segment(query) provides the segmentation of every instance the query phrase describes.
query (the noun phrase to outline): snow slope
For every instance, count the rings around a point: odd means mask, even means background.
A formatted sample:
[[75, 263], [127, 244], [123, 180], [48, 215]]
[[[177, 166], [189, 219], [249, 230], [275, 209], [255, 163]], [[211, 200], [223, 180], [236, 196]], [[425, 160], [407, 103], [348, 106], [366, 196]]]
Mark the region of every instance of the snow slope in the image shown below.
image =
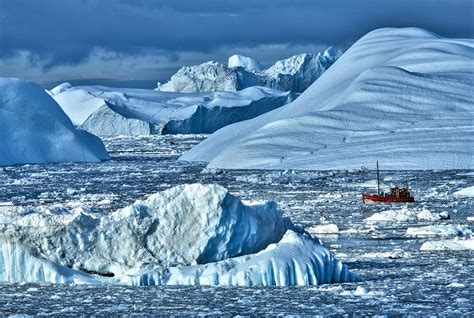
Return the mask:
[[0, 78], [0, 165], [6, 165], [30, 163], [44, 163], [69, 161], [80, 162], [97, 161], [110, 159], [100, 139], [85, 131], [76, 129], [66, 115], [50, 96], [41, 88], [33, 82], [12, 78]]
[[282, 212], [274, 202], [246, 206], [236, 197], [228, 193], [226, 189], [216, 185], [191, 184], [178, 186], [152, 195], [146, 199], [106, 215], [98, 215], [77, 207], [70, 211], [63, 207], [3, 207], [0, 211], [0, 282], [57, 282], [76, 283], [97, 281], [138, 285], [164, 284], [277, 285], [301, 285], [348, 281], [357, 279], [317, 241], [297, 232], [290, 220], [282, 217]]
[[[211, 133], [229, 124], [252, 118], [286, 104], [294, 99], [294, 94], [287, 92], [282, 92], [262, 87], [253, 87], [237, 92], [193, 93], [180, 93], [160, 92], [153, 90], [112, 88], [100, 86], [66, 87], [62, 84], [49, 92], [61, 106], [75, 124], [99, 136], [130, 135], [146, 135], [160, 133]], [[58, 95], [52, 92], [59, 91]]]
[[336, 52], [330, 47], [325, 52], [316, 54], [301, 54], [293, 56], [287, 59], [278, 61], [273, 65], [265, 70], [256, 60], [240, 55], [233, 55], [228, 60], [228, 64], [224, 65], [214, 61], [205, 62], [199, 65], [182, 67], [168, 82], [163, 84], [159, 83], [156, 90], [174, 92], [199, 92], [222, 91], [236, 91], [253, 86], [263, 86], [283, 91], [289, 91], [301, 93], [308, 87], [325, 71], [331, 66], [342, 53], [340, 51]]
[[358, 41], [346, 52], [309, 88], [293, 102], [283, 107], [253, 119], [223, 128], [182, 156], [182, 160], [209, 162], [208, 168], [214, 167], [236, 169], [356, 169], [362, 166], [373, 166], [376, 160], [380, 161], [385, 169], [472, 169], [474, 165], [474, 121], [474, 96], [472, 92], [474, 56], [474, 40], [443, 38], [422, 29], [412, 28], [395, 29], [386, 28], [371, 32]]

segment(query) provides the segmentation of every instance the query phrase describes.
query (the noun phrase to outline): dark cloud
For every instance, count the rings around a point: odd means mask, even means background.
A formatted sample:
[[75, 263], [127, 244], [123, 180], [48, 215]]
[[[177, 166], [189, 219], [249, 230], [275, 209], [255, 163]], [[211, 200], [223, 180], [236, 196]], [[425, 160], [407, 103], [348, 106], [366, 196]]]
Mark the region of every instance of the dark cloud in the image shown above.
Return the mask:
[[411, 26], [423, 27], [439, 34], [452, 37], [473, 37], [473, 2], [469, 0], [400, 0], [396, 1], [358, 0], [332, 1], [324, 0], [210, 0], [206, 1], [186, 0], [171, 0], [167, 1], [153, 0], [0, 0], [0, 59], [10, 58], [22, 50], [30, 52], [33, 63], [41, 63], [46, 68], [62, 65], [74, 65], [85, 62], [95, 48], [102, 48], [119, 55], [128, 56], [159, 53], [166, 56], [171, 60], [177, 60], [180, 52], [191, 52], [210, 53], [222, 47], [250, 47], [268, 44], [302, 45], [323, 43], [344, 47], [372, 29], [388, 26], [396, 27]]

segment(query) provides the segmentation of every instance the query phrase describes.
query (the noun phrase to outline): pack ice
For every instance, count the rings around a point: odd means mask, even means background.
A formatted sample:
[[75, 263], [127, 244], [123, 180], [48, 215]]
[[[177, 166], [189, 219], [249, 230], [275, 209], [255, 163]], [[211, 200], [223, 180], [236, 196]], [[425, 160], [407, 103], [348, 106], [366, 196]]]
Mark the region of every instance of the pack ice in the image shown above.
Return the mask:
[[0, 165], [6, 165], [30, 163], [43, 163], [71, 161], [76, 162], [91, 162], [110, 159], [100, 139], [90, 133], [75, 128], [70, 120], [53, 99], [40, 87], [32, 82], [14, 78], [0, 78]]
[[199, 65], [182, 67], [166, 84], [158, 83], [156, 90], [174, 92], [199, 92], [222, 91], [237, 91], [254, 86], [263, 86], [282, 91], [289, 91], [300, 93], [306, 89], [332, 65], [342, 53], [341, 51], [336, 52], [331, 48], [329, 48], [322, 53], [314, 54], [299, 54], [283, 60], [278, 61], [269, 67], [265, 69], [254, 59], [240, 55], [233, 55], [228, 60], [228, 64], [226, 65], [213, 61], [206, 62]]
[[250, 119], [291, 102], [294, 98], [294, 94], [261, 87], [253, 87], [237, 92], [193, 93], [180, 93], [160, 92], [153, 90], [112, 88], [100, 86], [90, 86], [72, 87], [67, 83], [63, 83], [49, 92], [75, 124], [86, 130], [99, 136], [134, 135], [144, 135], [166, 133], [211, 133], [229, 124], [244, 120]]
[[363, 166], [372, 167], [377, 159], [382, 162], [384, 169], [473, 169], [474, 143], [474, 97], [472, 93], [474, 53], [474, 41], [470, 39], [451, 39], [442, 37], [418, 28], [384, 28], [369, 33], [359, 40], [348, 50], [310, 87], [292, 103], [248, 121], [231, 125], [220, 130], [182, 156], [181, 160], [209, 162], [208, 168], [251, 169], [357, 169]]
[[78, 207], [70, 211], [62, 207], [1, 207], [0, 212], [0, 282], [97, 283], [113, 283], [135, 285], [227, 285], [266, 286], [307, 285], [336, 282], [353, 281], [358, 279], [318, 241], [296, 229], [290, 221], [282, 216], [282, 212], [275, 202], [247, 206], [221, 186], [213, 185], [192, 184], [178, 186], [152, 195], [129, 206], [106, 215], [97, 215]]

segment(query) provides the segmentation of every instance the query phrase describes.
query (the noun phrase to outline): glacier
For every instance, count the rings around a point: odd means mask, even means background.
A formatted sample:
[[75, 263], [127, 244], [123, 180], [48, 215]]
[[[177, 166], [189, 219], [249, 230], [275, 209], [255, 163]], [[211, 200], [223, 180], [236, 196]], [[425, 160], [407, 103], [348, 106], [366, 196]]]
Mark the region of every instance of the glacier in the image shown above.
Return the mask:
[[0, 78], [0, 165], [7, 165], [31, 163], [76, 162], [96, 162], [110, 158], [101, 140], [95, 136], [83, 130], [76, 129], [68, 117], [54, 100], [38, 85], [30, 81], [13, 78]]
[[314, 54], [299, 54], [283, 60], [279, 60], [269, 67], [265, 69], [261, 66], [259, 62], [251, 58], [240, 55], [234, 55], [229, 57], [227, 66], [223, 64], [213, 61], [209, 61], [198, 65], [182, 67], [178, 72], [174, 74], [168, 82], [164, 83], [158, 83], [156, 90], [160, 91], [177, 92], [200, 92], [223, 91], [237, 91], [254, 86], [263, 86], [282, 91], [291, 91], [297, 93], [301, 93], [307, 88], [318, 78], [342, 55], [341, 51], [335, 51], [330, 47], [322, 53]]
[[251, 87], [238, 92], [188, 93], [173, 93], [142, 89], [124, 89], [99, 86], [85, 86], [73, 87], [64, 83], [48, 91], [76, 125], [98, 136], [103, 137], [122, 135], [132, 136], [158, 134], [199, 133], [211, 133], [227, 125], [240, 121], [250, 119], [284, 105], [294, 100], [297, 95], [290, 92], [282, 92], [263, 87]]
[[300, 169], [304, 170], [351, 169], [374, 166], [377, 159], [381, 162], [383, 169], [393, 170], [436, 169], [473, 169], [474, 140], [474, 97], [472, 93], [474, 53], [474, 41], [470, 39], [455, 39], [445, 38], [419, 28], [385, 28], [370, 32], [359, 40], [350, 48], [310, 87], [299, 96], [294, 102], [250, 120], [224, 127], [183, 155], [180, 160], [208, 162], [208, 168], [243, 169]]
[[106, 215], [98, 215], [81, 207], [68, 208], [61, 205], [32, 207], [1, 207], [0, 215], [0, 282], [27, 282], [147, 285], [224, 285], [263, 286], [313, 285], [324, 283], [354, 281], [358, 279], [318, 241], [294, 226], [290, 220], [282, 216], [282, 211], [274, 201], [255, 205], [246, 205], [219, 185], [185, 184], [153, 194], [126, 207]]

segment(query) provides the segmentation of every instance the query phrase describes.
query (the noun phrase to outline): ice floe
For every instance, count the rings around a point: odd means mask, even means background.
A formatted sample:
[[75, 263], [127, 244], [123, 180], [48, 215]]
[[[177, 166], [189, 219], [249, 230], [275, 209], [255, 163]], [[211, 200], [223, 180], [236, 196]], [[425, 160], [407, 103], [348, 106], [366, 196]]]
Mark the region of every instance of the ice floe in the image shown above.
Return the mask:
[[468, 225], [452, 224], [441, 224], [439, 225], [435, 225], [416, 227], [411, 227], [407, 228], [406, 235], [416, 237], [439, 236], [464, 236], [472, 234], [471, 230]]
[[455, 238], [453, 239], [441, 240], [424, 242], [420, 248], [421, 251], [445, 251], [450, 250], [454, 251], [463, 250], [474, 250], [474, 238], [462, 239]]
[[337, 225], [335, 224], [320, 224], [322, 225], [317, 225], [310, 227], [305, 228], [305, 229], [308, 233], [317, 234], [337, 234], [339, 233], [339, 229]]
[[430, 221], [435, 221], [439, 220], [443, 218], [439, 213], [434, 213], [425, 208], [415, 208], [403, 207], [399, 209], [394, 209], [388, 210], [373, 214], [373, 215], [363, 220], [368, 223], [387, 222], [407, 222]]
[[456, 196], [474, 197], [474, 186], [470, 186], [457, 191], [453, 194]]

